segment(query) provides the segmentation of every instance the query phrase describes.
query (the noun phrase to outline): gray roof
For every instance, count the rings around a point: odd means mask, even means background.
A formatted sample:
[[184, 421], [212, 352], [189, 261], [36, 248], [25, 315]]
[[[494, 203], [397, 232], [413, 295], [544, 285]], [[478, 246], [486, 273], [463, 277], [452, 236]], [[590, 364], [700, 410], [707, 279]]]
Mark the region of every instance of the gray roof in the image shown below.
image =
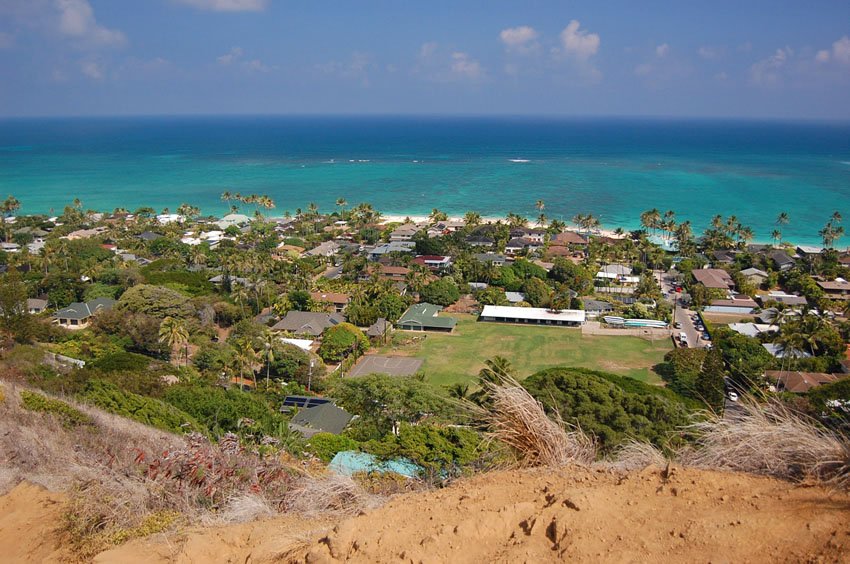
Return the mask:
[[369, 255], [381, 255], [393, 252], [411, 253], [415, 251], [416, 245], [414, 242], [406, 241], [393, 241], [391, 242], [380, 245], [369, 251]]
[[287, 331], [297, 334], [308, 334], [314, 336], [319, 336], [327, 329], [340, 323], [344, 322], [344, 318], [338, 314], [330, 314], [322, 312], [305, 312], [293, 310], [287, 313], [285, 317], [271, 328], [278, 331]]
[[307, 439], [318, 433], [324, 432], [335, 434], [340, 434], [353, 418], [353, 415], [331, 403], [327, 403], [300, 410], [292, 419], [289, 426], [303, 434]]
[[83, 320], [87, 319], [99, 311], [111, 309], [118, 302], [110, 298], [98, 298], [85, 303], [72, 303], [67, 307], [60, 310], [53, 314], [53, 317], [59, 319], [72, 319]]
[[368, 337], [381, 337], [385, 335], [388, 330], [391, 326], [385, 318], [380, 318], [367, 329], [366, 334]]
[[581, 298], [584, 305], [584, 309], [587, 311], [596, 312], [604, 312], [611, 311], [615, 308], [611, 303], [599, 300], [596, 300], [588, 298]]
[[159, 239], [163, 237], [163, 235], [153, 232], [149, 231], [145, 231], [138, 235], [138, 238], [147, 241], [153, 241]]
[[480, 262], [485, 263], [489, 262], [496, 263], [504, 263], [506, 259], [504, 255], [495, 253], [480, 253], [474, 255], [474, 258]]
[[757, 276], [765, 278], [769, 277], [767, 273], [757, 268], [751, 267], [741, 271], [741, 274], [748, 277], [753, 276]]

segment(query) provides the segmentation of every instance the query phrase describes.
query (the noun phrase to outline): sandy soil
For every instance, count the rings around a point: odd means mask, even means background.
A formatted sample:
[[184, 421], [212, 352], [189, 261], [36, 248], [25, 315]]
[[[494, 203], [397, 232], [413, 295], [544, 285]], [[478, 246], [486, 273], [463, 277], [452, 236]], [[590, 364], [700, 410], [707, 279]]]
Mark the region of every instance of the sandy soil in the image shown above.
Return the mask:
[[[668, 470], [649, 469], [627, 475], [608, 470], [570, 468], [559, 470], [510, 471], [482, 475], [440, 490], [398, 496], [385, 506], [335, 523], [330, 520], [306, 520], [291, 516], [245, 524], [200, 528], [130, 542], [98, 556], [96, 562], [413, 562], [538, 562], [563, 560], [595, 562], [850, 562], [850, 495], [746, 475], [675, 468]], [[56, 561], [61, 555], [57, 530], [64, 498], [24, 483], [0, 500], [0, 551], [4, 562]]]

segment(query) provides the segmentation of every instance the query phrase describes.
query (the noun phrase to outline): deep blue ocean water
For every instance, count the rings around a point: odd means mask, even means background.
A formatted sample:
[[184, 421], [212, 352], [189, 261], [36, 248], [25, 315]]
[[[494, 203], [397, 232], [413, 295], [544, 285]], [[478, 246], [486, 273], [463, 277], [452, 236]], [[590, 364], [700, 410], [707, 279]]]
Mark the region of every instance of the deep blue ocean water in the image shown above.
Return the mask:
[[[332, 211], [339, 196], [350, 203], [369, 202], [387, 214], [426, 214], [435, 207], [456, 215], [472, 209], [486, 216], [502, 216], [511, 211], [536, 218], [535, 201], [543, 199], [547, 216], [567, 220], [577, 213], [594, 213], [605, 227], [639, 227], [639, 213], [651, 208], [675, 211], [677, 220], [690, 219], [699, 233], [714, 214], [733, 215], [754, 229], [758, 240], [768, 241], [778, 212], [788, 211], [792, 222], [784, 228], [785, 238], [802, 243], [819, 243], [817, 232], [835, 210], [842, 211], [850, 228], [850, 124], [608, 119], [317, 117], [196, 117], [188, 118], [92, 118], [0, 120], [0, 196], [13, 193], [23, 204], [22, 213], [59, 211], [76, 196], [88, 208], [109, 211], [118, 206], [133, 209], [144, 205], [174, 209], [182, 202], [198, 205], [206, 215], [227, 210], [219, 195], [225, 190], [270, 195], [277, 203], [276, 215], [316, 202], [322, 211]], [[849, 236], [837, 244], [846, 246]]]

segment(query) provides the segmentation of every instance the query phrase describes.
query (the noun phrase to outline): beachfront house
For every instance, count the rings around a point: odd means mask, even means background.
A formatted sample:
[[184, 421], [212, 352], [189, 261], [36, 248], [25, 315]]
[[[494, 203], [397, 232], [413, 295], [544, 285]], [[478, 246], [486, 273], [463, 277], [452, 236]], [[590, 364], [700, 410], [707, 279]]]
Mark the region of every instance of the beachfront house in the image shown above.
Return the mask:
[[586, 321], [586, 314], [584, 310], [552, 310], [544, 308], [534, 308], [485, 305], [479, 317], [479, 321], [560, 326], [580, 326]]
[[411, 241], [414, 236], [420, 229], [415, 223], [407, 223], [398, 227], [390, 233], [390, 242], [396, 242]]
[[396, 324], [398, 329], [410, 331], [425, 331], [452, 332], [456, 324], [456, 319], [449, 317], [438, 316], [443, 307], [424, 302], [412, 305], [400, 318]]
[[70, 329], [84, 329], [89, 325], [94, 315], [102, 311], [107, 311], [113, 308], [117, 301], [109, 298], [98, 298], [85, 303], [73, 303], [66, 307], [59, 310], [52, 315], [54, 322], [63, 327]]
[[770, 252], [768, 256], [773, 263], [776, 269], [783, 272], [791, 269], [796, 266], [796, 261], [788, 253], [781, 249], [777, 249]]

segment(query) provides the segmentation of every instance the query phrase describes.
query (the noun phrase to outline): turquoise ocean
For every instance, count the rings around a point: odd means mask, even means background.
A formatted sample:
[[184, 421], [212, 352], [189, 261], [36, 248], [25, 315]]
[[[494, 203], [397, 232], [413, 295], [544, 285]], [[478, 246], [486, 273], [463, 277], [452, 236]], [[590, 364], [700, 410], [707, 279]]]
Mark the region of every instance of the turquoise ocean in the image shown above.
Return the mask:
[[[714, 214], [733, 215], [754, 229], [757, 240], [769, 241], [777, 214], [788, 211], [792, 222], [783, 228], [785, 239], [808, 244], [820, 243], [817, 233], [834, 210], [844, 214], [850, 232], [850, 124], [785, 122], [676, 120], [414, 117], [197, 117], [0, 119], [0, 197], [12, 193], [23, 203], [21, 213], [57, 213], [77, 196], [87, 209], [154, 207], [174, 209], [183, 202], [199, 206], [204, 214], [221, 214], [228, 208], [219, 198], [222, 191], [268, 194], [278, 203], [275, 215], [316, 203], [321, 211], [331, 212], [340, 196], [350, 205], [367, 201], [386, 214], [421, 215], [436, 207], [453, 215], [475, 210], [485, 216], [503, 216], [510, 211], [536, 218], [535, 201], [544, 200], [546, 216], [568, 221], [575, 213], [591, 213], [601, 218], [603, 228], [639, 228], [639, 213], [651, 208], [675, 211], [677, 221], [691, 220], [699, 234]], [[842, 248], [850, 242], [850, 235], [836, 243]]]

